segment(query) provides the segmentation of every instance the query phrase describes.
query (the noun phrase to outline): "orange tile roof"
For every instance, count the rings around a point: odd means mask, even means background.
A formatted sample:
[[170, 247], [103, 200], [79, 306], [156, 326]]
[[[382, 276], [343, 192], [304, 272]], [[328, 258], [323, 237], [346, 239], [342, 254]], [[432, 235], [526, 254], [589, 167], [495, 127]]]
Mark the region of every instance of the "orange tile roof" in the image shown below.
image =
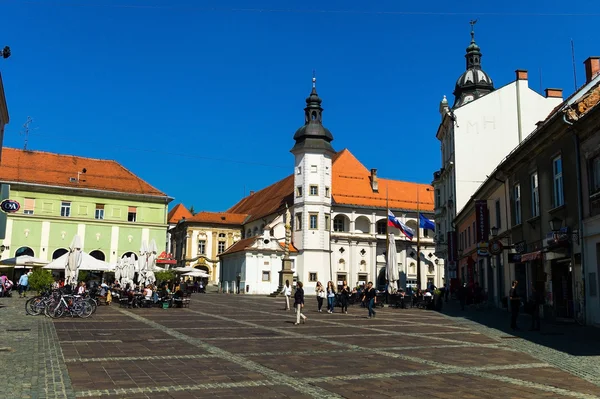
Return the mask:
[[[16, 182], [65, 187], [66, 188], [89, 189], [132, 194], [139, 194], [166, 197], [167, 195], [152, 186], [115, 161], [87, 158], [76, 156], [37, 151], [33, 151], [10, 148], [2, 148], [2, 161], [0, 167], [0, 180], [4, 182]], [[71, 182], [70, 178], [77, 179], [78, 175], [85, 167], [86, 173], [80, 175], [79, 181]]]
[[[432, 185], [378, 178], [378, 193], [372, 192], [370, 180], [370, 172], [349, 150], [345, 149], [335, 154], [332, 163], [332, 194], [334, 204], [338, 204], [379, 208], [385, 209], [388, 205], [391, 209], [420, 210], [433, 213], [434, 205]], [[228, 212], [237, 212], [250, 215], [246, 222], [250, 222], [283, 210], [286, 203], [293, 204], [294, 186], [294, 175], [291, 175], [251, 195], [244, 198], [228, 210]]]
[[187, 221], [192, 222], [220, 224], [238, 225], [242, 225], [248, 216], [247, 214], [243, 214], [227, 212], [200, 212], [195, 215], [187, 219]]
[[246, 222], [250, 222], [274, 213], [285, 208], [285, 204], [293, 204], [294, 180], [294, 175], [291, 175], [257, 192], [246, 197], [241, 200], [226, 212], [239, 213], [250, 215]]
[[258, 237], [251, 237], [249, 238], [241, 239], [225, 250], [225, 251], [218, 255], [220, 257], [224, 255], [243, 251], [249, 248], [255, 240]]
[[190, 219], [193, 215], [191, 213], [183, 204], [179, 203], [179, 204], [175, 205], [175, 207], [169, 211], [167, 219], [169, 224], [174, 224], [178, 223], [182, 218]]
[[[244, 251], [250, 248], [259, 237], [254, 236], [254, 237], [245, 238], [238, 241], [231, 246], [225, 251], [218, 256], [221, 256]], [[299, 252], [290, 242], [289, 247], [290, 252]], [[285, 249], [285, 243], [279, 243], [281, 250]]]
[[332, 184], [332, 193], [335, 204], [339, 204], [383, 208], [414, 210], [418, 209], [427, 212], [432, 212], [434, 208], [433, 191], [432, 185], [378, 178], [378, 192], [373, 192], [370, 180], [371, 172], [360, 163], [349, 150], [345, 149], [337, 154], [337, 156], [333, 163]]

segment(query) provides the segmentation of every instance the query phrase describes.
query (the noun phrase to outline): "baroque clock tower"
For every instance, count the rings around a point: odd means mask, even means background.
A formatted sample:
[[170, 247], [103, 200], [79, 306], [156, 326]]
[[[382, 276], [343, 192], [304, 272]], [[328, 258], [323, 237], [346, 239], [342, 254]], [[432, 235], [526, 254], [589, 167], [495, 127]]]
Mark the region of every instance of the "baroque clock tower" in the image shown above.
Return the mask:
[[[332, 178], [332, 159], [335, 153], [331, 143], [333, 137], [330, 131], [322, 125], [322, 99], [317, 95], [316, 84], [316, 77], [312, 78], [312, 91], [306, 100], [305, 121], [304, 125], [297, 130], [294, 136], [295, 144], [291, 151], [295, 157], [294, 182], [294, 202], [292, 218], [293, 234], [293, 242], [302, 256], [298, 257], [300, 263], [296, 268], [299, 281], [309, 282], [309, 273], [317, 273], [317, 278], [321, 280], [330, 280], [330, 241], [332, 192], [331, 188]], [[314, 287], [307, 287], [310, 291]]]

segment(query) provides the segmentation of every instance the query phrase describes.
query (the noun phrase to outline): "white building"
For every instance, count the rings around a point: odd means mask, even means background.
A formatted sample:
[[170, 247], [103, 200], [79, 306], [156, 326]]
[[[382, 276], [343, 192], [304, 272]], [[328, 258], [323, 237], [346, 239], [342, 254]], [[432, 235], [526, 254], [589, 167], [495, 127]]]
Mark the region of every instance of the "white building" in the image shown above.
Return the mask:
[[524, 139], [536, 128], [536, 123], [545, 119], [556, 106], [562, 103], [562, 89], [546, 89], [546, 97], [529, 88], [527, 71], [516, 70], [516, 80], [500, 88], [496, 89], [491, 78], [481, 68], [481, 54], [479, 46], [475, 43], [473, 30], [471, 32], [471, 42], [466, 51], [466, 70], [457, 80], [454, 93], [455, 101], [451, 108], [445, 96], [440, 104], [441, 123], [436, 134], [441, 146], [441, 170], [434, 172], [436, 238], [436, 253], [445, 260], [449, 267], [447, 274], [450, 279], [457, 278], [453, 257], [448, 252], [448, 234], [454, 231], [453, 221], [456, 216], [487, 177], [504, 158]]
[[[219, 255], [222, 287], [237, 286], [251, 294], [269, 294], [277, 290], [280, 284], [279, 273], [284, 255], [286, 212], [289, 207], [292, 235], [289, 250], [293, 263], [294, 279], [304, 282], [306, 294], [313, 294], [317, 280], [325, 283], [331, 280], [340, 284], [345, 279], [351, 287], [371, 280], [378, 286], [386, 285], [384, 269], [385, 264], [387, 214], [388, 207], [417, 233], [418, 210], [431, 219], [433, 208], [433, 191], [431, 186], [378, 178], [376, 169], [367, 169], [346, 149], [336, 152], [331, 145], [334, 136], [323, 126], [321, 102], [313, 80], [313, 89], [306, 101], [305, 123], [294, 135], [295, 144], [291, 151], [294, 156], [293, 174], [265, 188], [242, 199], [224, 214], [245, 218], [238, 227], [243, 237]], [[423, 288], [429, 280], [437, 286], [443, 285], [443, 262], [434, 256], [433, 231], [420, 229], [420, 278]], [[417, 239], [409, 240], [395, 228], [389, 227], [396, 237], [398, 266], [401, 273], [401, 287], [417, 282]], [[186, 240], [194, 240], [188, 233]]]

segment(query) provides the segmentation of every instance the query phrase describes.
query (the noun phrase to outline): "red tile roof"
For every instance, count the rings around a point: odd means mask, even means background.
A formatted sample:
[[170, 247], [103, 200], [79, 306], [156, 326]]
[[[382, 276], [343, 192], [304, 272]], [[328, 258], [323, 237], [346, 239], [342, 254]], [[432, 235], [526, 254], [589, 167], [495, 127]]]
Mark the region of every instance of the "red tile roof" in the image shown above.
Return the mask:
[[[0, 180], [4, 182], [17, 182], [82, 189], [90, 189], [123, 193], [166, 197], [167, 195], [146, 182], [115, 161], [87, 158], [76, 156], [37, 151], [33, 151], [10, 148], [2, 148], [2, 161], [0, 167]], [[79, 181], [76, 180], [79, 174], [85, 168], [87, 173], [79, 175]], [[75, 178], [74, 182], [69, 180]]]
[[186, 219], [190, 222], [208, 223], [215, 224], [242, 225], [247, 217], [247, 214], [243, 214], [227, 212], [223, 212], [219, 213], [215, 212], [200, 212]]
[[[218, 256], [220, 256], [244, 251], [250, 248], [259, 237], [254, 236], [249, 238], [242, 239], [238, 241], [231, 246]], [[290, 252], [299, 252], [290, 242], [289, 247]], [[285, 243], [279, 243], [281, 250], [285, 249]]]
[[291, 175], [259, 191], [244, 198], [226, 212], [239, 213], [250, 215], [247, 222], [250, 222], [274, 213], [285, 208], [285, 204], [293, 204], [294, 180], [294, 175]]
[[[385, 208], [389, 205], [391, 209], [417, 210], [417, 208], [425, 212], [432, 212], [434, 208], [433, 189], [431, 185], [378, 178], [378, 193], [372, 191], [370, 179], [371, 172], [359, 162], [349, 150], [345, 149], [335, 155], [332, 162], [332, 192], [334, 204], [338, 204], [379, 208]], [[293, 204], [294, 186], [294, 174], [283, 179], [251, 195], [244, 198], [227, 211], [230, 212], [238, 212], [250, 215], [246, 223], [256, 220], [284, 209], [286, 203]]]
[[189, 219], [193, 216], [189, 210], [182, 204], [181, 203], [176, 205], [175, 204], [174, 208], [169, 211], [167, 219], [169, 224], [175, 224], [177, 223], [183, 218]]

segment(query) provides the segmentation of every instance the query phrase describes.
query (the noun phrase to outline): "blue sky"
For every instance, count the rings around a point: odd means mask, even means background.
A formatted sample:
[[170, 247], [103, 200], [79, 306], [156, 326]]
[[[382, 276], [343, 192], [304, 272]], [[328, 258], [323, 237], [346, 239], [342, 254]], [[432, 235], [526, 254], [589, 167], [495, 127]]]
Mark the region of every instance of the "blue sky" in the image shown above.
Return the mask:
[[584, 83], [583, 59], [598, 54], [596, 2], [532, 1], [513, 3], [431, 1], [406, 5], [398, 1], [329, 1], [310, 3], [297, 1], [73, 0], [1, 0], [0, 46], [9, 45], [13, 55], [0, 63], [11, 120], [6, 129], [4, 146], [23, 147], [22, 125], [30, 115], [34, 120], [27, 148], [115, 160], [185, 205], [210, 211], [226, 210], [251, 190], [258, 190], [293, 172], [292, 135], [303, 122], [304, 100], [310, 92], [312, 69], [316, 69], [319, 95], [323, 98], [324, 124], [334, 133], [334, 149], [349, 148], [367, 168], [378, 168], [381, 177], [428, 183], [439, 166], [439, 145], [434, 136], [439, 122], [438, 105], [444, 94], [451, 102], [455, 81], [465, 68], [464, 51], [470, 40], [469, 20], [477, 17], [476, 38], [483, 51], [482, 65], [499, 87], [513, 80], [515, 69], [529, 69], [530, 86], [539, 91], [541, 70], [542, 87], [561, 87], [568, 96], [574, 89], [570, 39], [574, 39], [578, 84]]

